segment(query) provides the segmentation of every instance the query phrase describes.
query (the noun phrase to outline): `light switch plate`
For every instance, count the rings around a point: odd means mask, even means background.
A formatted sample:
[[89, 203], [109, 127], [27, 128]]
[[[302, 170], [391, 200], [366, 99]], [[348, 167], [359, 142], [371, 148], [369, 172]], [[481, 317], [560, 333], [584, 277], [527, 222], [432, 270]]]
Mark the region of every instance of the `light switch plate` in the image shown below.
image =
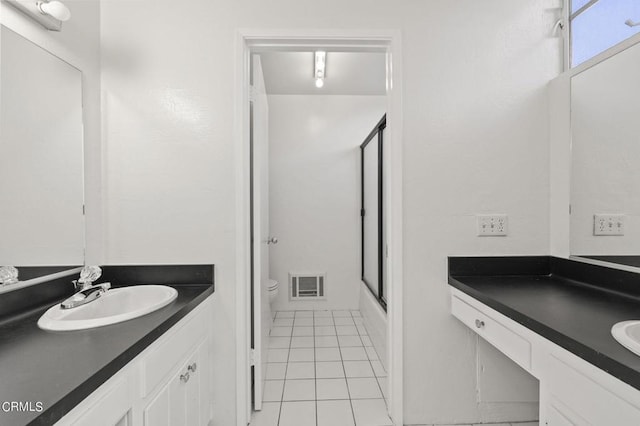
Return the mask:
[[625, 214], [594, 214], [594, 223], [593, 236], [623, 236], [625, 231]]
[[477, 215], [477, 228], [478, 236], [508, 236], [508, 216], [505, 214], [495, 214], [493, 215]]

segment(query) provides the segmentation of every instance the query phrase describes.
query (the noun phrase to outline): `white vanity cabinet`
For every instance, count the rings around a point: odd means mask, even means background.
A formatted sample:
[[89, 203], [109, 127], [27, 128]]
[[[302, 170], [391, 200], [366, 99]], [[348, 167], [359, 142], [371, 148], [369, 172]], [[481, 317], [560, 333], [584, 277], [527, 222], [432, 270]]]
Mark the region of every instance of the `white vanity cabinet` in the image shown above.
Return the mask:
[[133, 402], [134, 398], [132, 394], [133, 388], [131, 381], [131, 375], [126, 373], [119, 373], [117, 376], [111, 379], [97, 390], [70, 413], [58, 422], [55, 425], [68, 425], [79, 426], [92, 425], [115, 426], [132, 426]]
[[208, 388], [206, 362], [204, 362], [205, 352], [205, 344], [199, 346], [171, 376], [168, 382], [157, 393], [143, 409], [143, 425], [148, 426], [191, 425], [206, 425], [209, 419], [208, 414], [209, 389]]
[[562, 425], [640, 425], [640, 392], [603, 371], [565, 351], [563, 352], [552, 347], [545, 360], [544, 375], [541, 379], [541, 385], [545, 385], [541, 397], [542, 406], [541, 411], [549, 426]]
[[452, 314], [480, 336], [486, 340], [540, 381], [540, 425], [549, 426], [599, 425], [606, 426], [640, 426], [640, 391], [568, 351], [459, 290], [451, 286]]
[[207, 425], [210, 421], [212, 404], [211, 400], [210, 337], [207, 327], [211, 319], [211, 296], [147, 348], [58, 422], [58, 426], [72, 425], [77, 426], [161, 426], [165, 425], [186, 426]]

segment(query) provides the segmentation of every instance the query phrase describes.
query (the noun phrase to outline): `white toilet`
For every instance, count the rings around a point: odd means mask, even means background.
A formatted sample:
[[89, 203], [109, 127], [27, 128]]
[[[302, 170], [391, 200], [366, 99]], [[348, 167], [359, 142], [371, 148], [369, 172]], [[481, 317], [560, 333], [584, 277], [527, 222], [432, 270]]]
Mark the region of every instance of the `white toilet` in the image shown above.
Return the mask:
[[269, 279], [268, 283], [268, 287], [269, 301], [272, 306], [278, 294], [279, 285], [278, 281], [277, 281], [273, 279]]

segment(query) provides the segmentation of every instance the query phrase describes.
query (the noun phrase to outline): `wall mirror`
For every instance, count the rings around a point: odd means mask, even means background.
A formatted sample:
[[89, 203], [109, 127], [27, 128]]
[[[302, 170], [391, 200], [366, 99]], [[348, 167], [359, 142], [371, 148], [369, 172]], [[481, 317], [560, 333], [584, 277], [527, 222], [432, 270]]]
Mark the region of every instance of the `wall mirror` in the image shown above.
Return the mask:
[[572, 77], [571, 82], [571, 120], [572, 142], [571, 199], [571, 255], [602, 262], [611, 262], [631, 268], [640, 268], [640, 44], [636, 44]]
[[84, 215], [82, 93], [82, 75], [79, 70], [4, 26], [0, 27], [0, 264], [18, 267], [20, 282], [70, 269], [84, 263]]

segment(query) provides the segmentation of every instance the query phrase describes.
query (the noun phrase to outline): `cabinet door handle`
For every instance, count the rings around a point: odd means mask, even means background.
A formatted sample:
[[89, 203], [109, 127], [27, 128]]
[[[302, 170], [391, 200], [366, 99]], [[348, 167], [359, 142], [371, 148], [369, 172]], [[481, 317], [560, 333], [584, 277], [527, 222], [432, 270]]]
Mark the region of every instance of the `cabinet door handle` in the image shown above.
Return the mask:
[[180, 375], [180, 379], [183, 383], [187, 383], [189, 380], [190, 376], [188, 372], [187, 373]]
[[188, 366], [188, 370], [194, 373], [196, 372], [197, 368], [197, 364], [195, 361], [194, 363]]
[[476, 327], [479, 328], [483, 328], [485, 325], [484, 321], [482, 321], [478, 319], [476, 319], [475, 322]]

